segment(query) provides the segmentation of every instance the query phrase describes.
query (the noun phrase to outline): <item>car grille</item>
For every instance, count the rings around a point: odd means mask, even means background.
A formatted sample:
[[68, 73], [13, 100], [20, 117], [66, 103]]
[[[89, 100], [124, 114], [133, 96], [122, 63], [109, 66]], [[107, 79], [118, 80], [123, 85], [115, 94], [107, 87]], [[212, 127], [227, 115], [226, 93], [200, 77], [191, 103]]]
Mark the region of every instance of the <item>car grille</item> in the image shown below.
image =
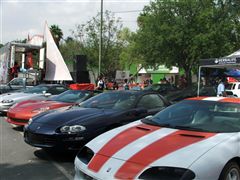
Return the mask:
[[36, 144], [48, 145], [50, 146], [55, 145], [56, 141], [55, 137], [48, 135], [35, 134], [30, 132], [25, 132], [25, 137], [29, 143], [34, 144], [38, 145]]
[[22, 123], [28, 123], [29, 120], [23, 119], [11, 118], [10, 117], [11, 121]]

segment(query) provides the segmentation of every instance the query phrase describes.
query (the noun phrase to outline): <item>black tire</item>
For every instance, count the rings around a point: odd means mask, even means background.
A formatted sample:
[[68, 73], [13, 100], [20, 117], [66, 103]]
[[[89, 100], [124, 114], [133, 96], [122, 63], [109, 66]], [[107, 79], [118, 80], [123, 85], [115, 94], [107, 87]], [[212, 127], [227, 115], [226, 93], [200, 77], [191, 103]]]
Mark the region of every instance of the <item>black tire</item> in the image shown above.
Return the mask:
[[220, 175], [219, 180], [230, 180], [234, 179], [236, 180], [240, 180], [240, 169], [238, 164], [234, 161], [230, 161], [230, 162], [226, 164], [222, 171]]

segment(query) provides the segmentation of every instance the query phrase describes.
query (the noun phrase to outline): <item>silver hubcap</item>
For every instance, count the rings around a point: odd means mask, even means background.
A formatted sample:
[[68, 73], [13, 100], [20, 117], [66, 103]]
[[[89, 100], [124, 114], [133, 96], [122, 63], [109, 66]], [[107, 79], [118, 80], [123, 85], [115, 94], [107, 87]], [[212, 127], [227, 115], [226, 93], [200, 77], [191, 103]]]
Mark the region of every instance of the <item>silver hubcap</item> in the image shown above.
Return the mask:
[[226, 180], [240, 180], [240, 178], [238, 170], [236, 168], [232, 168], [232, 170], [231, 168], [229, 172], [228, 172]]

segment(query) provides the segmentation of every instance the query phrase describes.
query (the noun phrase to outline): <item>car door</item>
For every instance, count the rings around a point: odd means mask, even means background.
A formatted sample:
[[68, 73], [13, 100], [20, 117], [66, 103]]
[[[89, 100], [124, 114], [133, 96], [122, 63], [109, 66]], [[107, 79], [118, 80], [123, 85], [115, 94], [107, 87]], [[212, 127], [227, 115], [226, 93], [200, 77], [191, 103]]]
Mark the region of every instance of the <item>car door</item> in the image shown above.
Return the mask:
[[142, 96], [140, 100], [138, 102], [136, 107], [138, 108], [136, 109], [140, 109], [142, 108], [147, 110], [147, 112], [145, 113], [140, 114], [141, 118], [146, 116], [149, 115], [153, 115], [160, 111], [167, 106], [165, 104], [161, 97], [157, 94], [147, 94], [143, 96]]

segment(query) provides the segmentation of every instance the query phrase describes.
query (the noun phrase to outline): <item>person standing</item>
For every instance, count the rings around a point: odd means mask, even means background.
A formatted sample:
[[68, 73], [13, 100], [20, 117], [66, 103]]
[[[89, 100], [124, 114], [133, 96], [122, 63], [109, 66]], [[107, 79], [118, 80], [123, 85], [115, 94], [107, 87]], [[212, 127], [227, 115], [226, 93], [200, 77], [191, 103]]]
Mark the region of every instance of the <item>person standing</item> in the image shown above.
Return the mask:
[[99, 77], [99, 79], [97, 85], [97, 90], [99, 90], [103, 91], [104, 89], [104, 81], [102, 77]]
[[225, 87], [225, 81], [222, 77], [222, 79], [220, 79], [217, 89], [217, 97], [224, 96], [225, 97], [226, 96]]
[[124, 79], [124, 83], [123, 86], [124, 90], [129, 90], [130, 88], [129, 87], [128, 80], [126, 79]]

